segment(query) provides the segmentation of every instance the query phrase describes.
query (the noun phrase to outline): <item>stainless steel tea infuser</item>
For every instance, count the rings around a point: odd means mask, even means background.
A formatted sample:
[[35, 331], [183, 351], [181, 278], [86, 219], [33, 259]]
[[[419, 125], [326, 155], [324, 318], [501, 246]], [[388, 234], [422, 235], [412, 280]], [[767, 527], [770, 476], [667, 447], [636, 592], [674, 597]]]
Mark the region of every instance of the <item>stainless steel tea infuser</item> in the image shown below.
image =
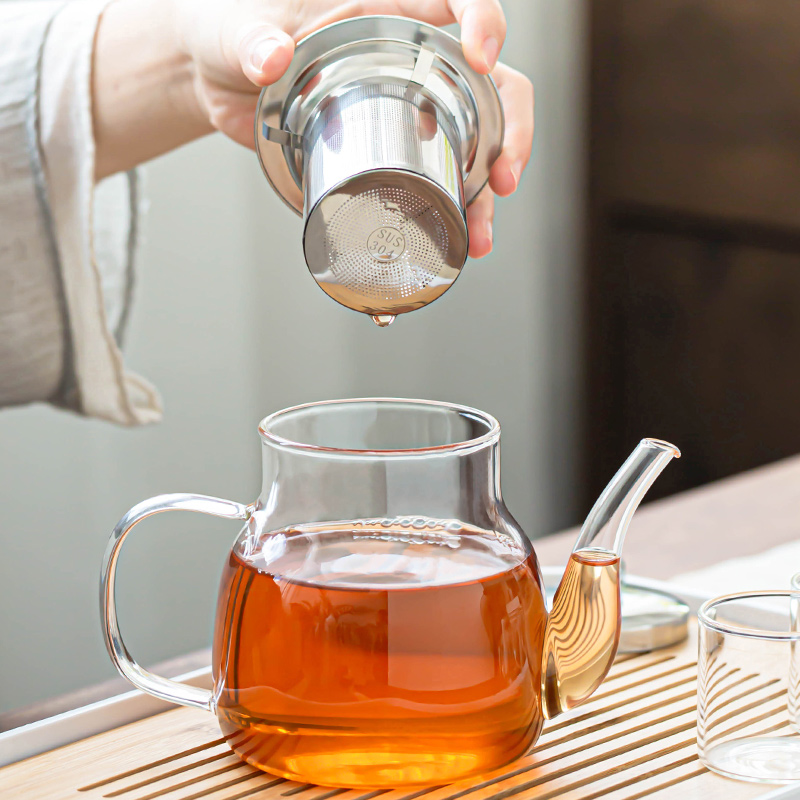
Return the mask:
[[346, 20], [323, 28], [298, 43], [292, 63], [282, 79], [261, 91], [255, 122], [256, 151], [267, 179], [286, 204], [304, 218], [303, 248], [309, 270], [321, 288], [340, 304], [373, 317], [378, 324], [388, 324], [396, 315], [417, 309], [440, 297], [455, 282], [465, 262], [468, 248], [466, 208], [487, 182], [490, 169], [502, 147], [504, 120], [499, 96], [491, 78], [475, 72], [465, 61], [459, 40], [438, 28], [403, 17], [375, 16]]

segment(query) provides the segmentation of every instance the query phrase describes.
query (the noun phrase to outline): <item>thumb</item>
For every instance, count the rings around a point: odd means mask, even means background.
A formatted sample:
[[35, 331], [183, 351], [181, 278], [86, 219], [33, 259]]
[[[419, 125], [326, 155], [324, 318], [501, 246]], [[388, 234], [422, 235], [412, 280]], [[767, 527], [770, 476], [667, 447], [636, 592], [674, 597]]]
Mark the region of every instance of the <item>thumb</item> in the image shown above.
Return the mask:
[[294, 51], [294, 41], [288, 34], [272, 24], [260, 23], [245, 28], [239, 42], [237, 54], [241, 67], [246, 77], [257, 86], [265, 86], [276, 82], [284, 73], [290, 64]]

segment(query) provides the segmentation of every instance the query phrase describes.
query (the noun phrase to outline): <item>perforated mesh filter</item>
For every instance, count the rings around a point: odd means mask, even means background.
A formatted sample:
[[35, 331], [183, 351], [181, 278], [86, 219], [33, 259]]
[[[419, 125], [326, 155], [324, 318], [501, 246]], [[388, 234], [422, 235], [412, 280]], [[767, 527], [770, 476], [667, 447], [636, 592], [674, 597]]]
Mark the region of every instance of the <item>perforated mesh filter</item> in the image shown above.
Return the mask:
[[[341, 286], [372, 301], [408, 299], [427, 287], [439, 276], [446, 264], [442, 261], [449, 249], [449, 238], [441, 213], [427, 201], [416, 194], [402, 188], [389, 186], [371, 189], [350, 198], [334, 214], [326, 231], [325, 244], [331, 271]], [[369, 251], [370, 235], [383, 229], [399, 232], [403, 241], [397, 248], [399, 256], [384, 259]]]
[[448, 194], [432, 181], [410, 172], [390, 169], [361, 174], [325, 195], [309, 214], [304, 237], [306, 260], [315, 279], [329, 295], [344, 305], [369, 314], [400, 314], [426, 305], [446, 291], [457, 278], [466, 258], [467, 240], [464, 213]]

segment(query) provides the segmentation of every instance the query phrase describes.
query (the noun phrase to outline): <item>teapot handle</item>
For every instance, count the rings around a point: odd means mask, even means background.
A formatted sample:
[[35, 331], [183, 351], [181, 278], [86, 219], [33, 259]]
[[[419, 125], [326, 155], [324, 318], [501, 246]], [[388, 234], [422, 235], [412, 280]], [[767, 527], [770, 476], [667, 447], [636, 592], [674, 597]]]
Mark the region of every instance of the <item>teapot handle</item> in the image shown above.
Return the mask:
[[105, 642], [112, 661], [120, 673], [138, 688], [160, 699], [209, 711], [213, 710], [211, 691], [155, 675], [140, 666], [131, 656], [122, 640], [118, 624], [115, 595], [116, 567], [122, 544], [129, 533], [138, 522], [152, 515], [169, 510], [187, 510], [230, 519], [248, 520], [252, 512], [252, 507], [226, 500], [202, 495], [178, 493], [157, 496], [144, 501], [131, 508], [114, 528], [105, 553], [101, 577], [101, 613]]

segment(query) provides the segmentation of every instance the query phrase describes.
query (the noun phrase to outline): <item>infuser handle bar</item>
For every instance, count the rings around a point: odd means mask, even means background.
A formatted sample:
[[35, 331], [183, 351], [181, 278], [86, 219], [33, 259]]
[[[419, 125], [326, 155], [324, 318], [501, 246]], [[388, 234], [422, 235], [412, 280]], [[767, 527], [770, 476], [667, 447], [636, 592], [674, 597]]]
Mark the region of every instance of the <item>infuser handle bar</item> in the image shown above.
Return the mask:
[[123, 542], [134, 526], [147, 517], [170, 510], [186, 510], [231, 519], [246, 521], [252, 513], [252, 508], [235, 502], [203, 495], [179, 493], [160, 495], [141, 502], [129, 510], [114, 528], [105, 553], [101, 577], [101, 614], [105, 643], [112, 661], [120, 673], [136, 687], [160, 699], [170, 702], [212, 711], [212, 692], [153, 674], [142, 667], [132, 658], [121, 637], [117, 616], [115, 592], [116, 567]]

